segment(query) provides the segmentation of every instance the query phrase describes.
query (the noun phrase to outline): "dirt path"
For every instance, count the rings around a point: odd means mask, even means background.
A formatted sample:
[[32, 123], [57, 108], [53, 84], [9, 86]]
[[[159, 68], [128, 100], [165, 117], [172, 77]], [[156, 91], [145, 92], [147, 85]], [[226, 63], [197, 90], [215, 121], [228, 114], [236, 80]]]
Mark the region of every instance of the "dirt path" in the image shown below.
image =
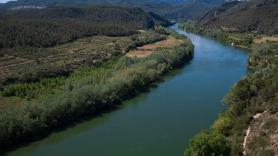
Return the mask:
[[150, 44], [145, 45], [140, 47], [138, 47], [134, 50], [132, 50], [126, 54], [126, 56], [134, 58], [136, 57], [139, 58], [143, 58], [148, 56], [152, 54], [155, 50], [155, 49], [159, 48], [163, 48], [172, 47], [177, 45], [181, 43], [182, 43], [182, 41], [174, 38], [175, 37], [170, 37], [165, 40], [164, 40]]
[[[9, 67], [13, 67], [15, 66], [29, 64], [37, 61], [32, 59], [33, 60], [31, 60], [19, 58], [15, 58], [21, 61], [13, 63], [6, 65], [0, 66], [0, 69], [4, 69]], [[67, 53], [62, 53], [55, 55], [50, 55], [46, 57], [36, 59], [41, 61], [51, 59], [56, 57], [70, 54], [72, 54], [75, 52], [65, 52]]]
[[[247, 142], [249, 138], [251, 131], [251, 123], [248, 127], [248, 129], [246, 131], [245, 138], [244, 136], [243, 149], [243, 155], [246, 155], [247, 154], [246, 150]], [[250, 123], [254, 120], [258, 119], [264, 114], [268, 112], [266, 111], [262, 112], [264, 113], [258, 113], [253, 116], [251, 122]]]
[[0, 69], [4, 69], [9, 67], [13, 67], [14, 66], [27, 64], [35, 62], [35, 60], [27, 60], [29, 61], [25, 61], [13, 63], [8, 65], [0, 66]]

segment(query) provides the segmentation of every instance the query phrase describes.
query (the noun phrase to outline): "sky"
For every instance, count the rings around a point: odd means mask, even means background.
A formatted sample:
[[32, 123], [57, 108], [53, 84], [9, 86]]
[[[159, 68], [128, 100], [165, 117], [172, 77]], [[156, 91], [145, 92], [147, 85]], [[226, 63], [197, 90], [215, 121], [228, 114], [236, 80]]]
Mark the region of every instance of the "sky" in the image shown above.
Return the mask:
[[4, 3], [9, 1], [11, 0], [0, 0], [0, 3]]

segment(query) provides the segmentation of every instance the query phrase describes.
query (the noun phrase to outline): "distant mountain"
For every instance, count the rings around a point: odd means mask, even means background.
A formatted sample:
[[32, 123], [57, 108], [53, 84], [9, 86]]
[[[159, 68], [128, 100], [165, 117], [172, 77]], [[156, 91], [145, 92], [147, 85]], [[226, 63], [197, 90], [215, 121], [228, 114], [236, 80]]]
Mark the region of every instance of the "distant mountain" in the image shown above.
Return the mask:
[[131, 8], [111, 6], [97, 6], [85, 8], [69, 7], [46, 7], [48, 8], [40, 7], [34, 7], [28, 6], [30, 7], [18, 7], [11, 9], [13, 10], [2, 11], [2, 14], [0, 14], [0, 19], [3, 20], [61, 20], [65, 20], [84, 21], [99, 23], [110, 23], [128, 25], [142, 29], [152, 27], [155, 25], [168, 25], [172, 24], [169, 21], [154, 13], [148, 13], [139, 8]]
[[19, 0], [17, 1], [12, 1], [7, 3], [6, 6], [9, 7], [13, 7], [27, 5], [45, 6], [54, 5], [60, 5], [64, 6], [68, 5], [72, 6], [85, 5], [111, 5], [130, 6], [135, 6], [149, 4], [154, 4], [167, 3], [172, 5], [176, 5], [181, 4], [189, 0]]
[[185, 18], [185, 19], [190, 18], [195, 18], [203, 15], [209, 10], [224, 3], [227, 0], [20, 0], [16, 1], [11, 1], [4, 5], [5, 8], [16, 8], [21, 7], [19, 8], [33, 7], [56, 6], [74, 6], [74, 7], [78, 6], [103, 5], [110, 5], [134, 7], [139, 7], [149, 12], [154, 12], [166, 17], [174, 19]]
[[166, 25], [170, 23], [158, 15], [151, 13], [147, 13], [139, 8], [130, 8], [110, 6], [110, 7], [95, 6], [93, 7], [84, 8], [64, 7], [50, 7], [42, 9], [26, 9], [4, 10], [0, 15], [0, 48], [24, 47], [28, 46], [35, 47], [48, 47], [73, 41], [79, 38], [96, 35], [117, 36], [123, 36], [137, 34], [139, 29], [148, 29], [160, 24]]
[[210, 11], [199, 20], [199, 23], [204, 26], [211, 27], [223, 27], [227, 28], [231, 30], [240, 31], [256, 31], [261, 33], [274, 34], [278, 34], [278, 0], [251, 0], [243, 2], [239, 1], [230, 2], [226, 3], [221, 6], [214, 9]]
[[173, 6], [174, 5], [170, 6], [165, 4], [155, 5], [145, 5], [143, 8], [148, 11], [151, 10], [161, 15], [169, 18], [182, 19], [195, 19], [202, 16], [209, 10], [215, 7], [219, 6], [225, 2], [225, 0], [188, 0], [182, 4]]
[[144, 10], [149, 11], [151, 10], [162, 16], [164, 16], [171, 19], [180, 19], [184, 20], [191, 19], [197, 19], [203, 16], [210, 10], [221, 5], [227, 1], [228, 0], [188, 0], [178, 5], [172, 5], [164, 4], [160, 3], [159, 5], [155, 4], [145, 5], [142, 7]]

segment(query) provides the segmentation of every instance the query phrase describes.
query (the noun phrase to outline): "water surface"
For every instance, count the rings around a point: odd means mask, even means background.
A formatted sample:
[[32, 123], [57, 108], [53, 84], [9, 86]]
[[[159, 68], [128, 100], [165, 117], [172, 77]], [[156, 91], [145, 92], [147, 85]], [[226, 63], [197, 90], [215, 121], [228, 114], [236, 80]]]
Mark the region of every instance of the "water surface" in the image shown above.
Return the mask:
[[225, 46], [214, 40], [177, 30], [177, 26], [171, 27], [178, 32], [187, 36], [191, 39], [195, 47], [195, 55], [193, 59], [181, 69], [174, 71], [165, 77], [165, 81], [150, 89], [149, 93], [144, 93], [131, 100], [126, 101], [119, 109], [88, 121], [84, 122], [60, 132], [54, 133], [47, 138], [18, 149], [8, 154], [10, 156], [74, 156], [78, 155], [87, 156], [182, 156], [185, 146], [191, 137], [202, 129], [208, 128], [217, 117], [219, 113], [225, 108], [221, 101], [223, 97], [229, 90], [240, 78], [246, 74], [247, 55], [241, 50]]

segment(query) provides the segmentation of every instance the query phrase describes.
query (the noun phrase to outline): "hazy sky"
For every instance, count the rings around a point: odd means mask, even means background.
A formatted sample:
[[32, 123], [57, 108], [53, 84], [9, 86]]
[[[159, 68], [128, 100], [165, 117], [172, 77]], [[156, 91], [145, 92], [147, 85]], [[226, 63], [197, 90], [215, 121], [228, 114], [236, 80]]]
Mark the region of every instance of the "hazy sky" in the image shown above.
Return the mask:
[[11, 1], [9, 0], [0, 0], [0, 3], [4, 3], [8, 1]]

